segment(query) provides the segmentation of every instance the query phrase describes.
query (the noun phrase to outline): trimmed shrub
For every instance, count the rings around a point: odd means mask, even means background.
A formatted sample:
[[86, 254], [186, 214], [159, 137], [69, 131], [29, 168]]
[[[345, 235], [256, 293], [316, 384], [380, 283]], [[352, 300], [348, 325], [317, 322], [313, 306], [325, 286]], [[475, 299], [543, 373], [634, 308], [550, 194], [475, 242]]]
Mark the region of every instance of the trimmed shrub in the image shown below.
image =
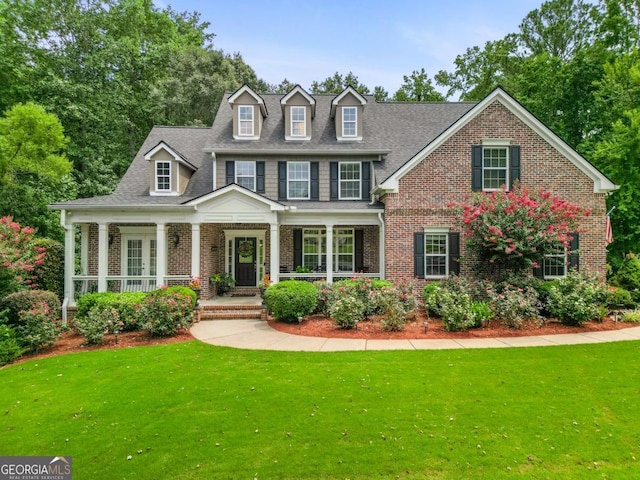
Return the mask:
[[365, 305], [357, 296], [346, 296], [334, 301], [330, 307], [329, 314], [337, 326], [346, 329], [354, 328], [357, 322], [362, 321], [365, 317]]
[[473, 301], [471, 305], [471, 311], [475, 319], [478, 326], [481, 326], [488, 322], [495, 317], [495, 313], [494, 313], [487, 302]]
[[495, 290], [489, 289], [489, 295], [491, 299], [491, 306], [497, 317], [505, 325], [511, 328], [520, 328], [525, 320], [537, 317], [541, 307], [538, 296], [537, 291], [531, 287], [521, 288], [508, 284], [499, 284]]
[[606, 296], [606, 303], [607, 307], [615, 309], [616, 308], [635, 308], [637, 304], [632, 297], [631, 292], [622, 288], [618, 287], [613, 287], [608, 290]]
[[49, 311], [48, 315], [56, 320], [60, 318], [61, 314], [61, 305], [58, 296], [53, 292], [42, 290], [22, 290], [8, 295], [0, 300], [0, 311], [7, 309], [6, 318], [6, 323], [12, 326], [20, 325], [20, 312], [24, 310], [29, 310], [33, 308], [37, 305], [43, 302], [47, 304]]
[[7, 325], [0, 324], [0, 366], [7, 364], [18, 358], [23, 354], [25, 350], [20, 344], [18, 334], [14, 329]]
[[439, 315], [438, 296], [438, 292], [442, 287], [441, 282], [435, 281], [426, 284], [423, 289], [423, 293], [424, 307], [428, 314]]
[[[86, 319], [90, 311], [96, 308], [104, 310], [108, 310], [112, 309], [116, 311], [122, 324], [122, 331], [133, 331], [141, 328], [140, 311], [147, 294], [143, 292], [124, 292], [120, 293], [112, 292], [88, 293], [77, 300], [77, 306], [76, 319]], [[183, 288], [193, 293], [189, 288], [181, 287]]]
[[191, 324], [193, 320], [193, 302], [191, 296], [178, 290], [173, 289], [163, 288], [154, 291], [148, 294], [145, 299], [140, 312], [140, 317], [142, 321], [143, 327], [147, 329], [152, 336], [171, 336], [176, 334], [181, 329], [187, 329]]
[[197, 302], [197, 296], [196, 292], [192, 289], [188, 287], [179, 285], [174, 285], [176, 286], [171, 286], [166, 288], [162, 288], [157, 290], [158, 294], [162, 294], [163, 293], [171, 296], [174, 292], [179, 294], [188, 296], [191, 301], [192, 308], [194, 308]]
[[266, 306], [276, 319], [288, 322], [296, 322], [299, 317], [303, 317], [312, 313], [316, 308], [318, 292], [317, 288], [311, 283], [305, 281], [295, 280], [287, 280], [272, 285], [265, 291], [264, 298]]
[[20, 344], [30, 351], [38, 351], [40, 348], [53, 345], [61, 332], [61, 327], [58, 321], [59, 317], [56, 313], [52, 312], [50, 308], [46, 302], [39, 302], [29, 309], [21, 310], [19, 314], [19, 322], [15, 329], [18, 334]]
[[391, 291], [392, 295], [385, 295], [388, 299], [384, 306], [384, 316], [382, 320], [382, 329], [386, 331], [401, 331], [405, 329], [407, 317], [407, 313], [405, 309], [405, 306], [395, 293]]
[[443, 323], [443, 328], [447, 331], [464, 331], [480, 326], [476, 318], [472, 309], [473, 302], [469, 294], [453, 292], [446, 289], [440, 289], [438, 292], [439, 313]]
[[542, 281], [538, 284], [536, 289], [540, 303], [540, 314], [546, 317], [550, 316], [549, 307], [548, 308], [550, 294], [552, 287], [557, 287], [558, 283], [557, 279], [552, 280]]
[[586, 321], [602, 319], [603, 311], [600, 304], [606, 297], [605, 285], [595, 277], [571, 270], [565, 278], [559, 279], [557, 285], [551, 288], [549, 302], [549, 310], [552, 316], [556, 317], [564, 324], [582, 326]]
[[635, 290], [640, 289], [640, 262], [634, 253], [628, 253], [625, 257], [620, 267], [612, 280], [613, 284], [621, 287], [627, 290]]
[[333, 294], [332, 285], [327, 282], [322, 280], [313, 282], [313, 284], [316, 288], [318, 292], [317, 297], [317, 303], [314, 312], [320, 314], [328, 316], [329, 314], [329, 307], [331, 303], [333, 298]]
[[35, 266], [33, 273], [36, 278], [34, 279], [38, 289], [52, 291], [62, 299], [64, 295], [64, 245], [57, 241], [46, 238], [38, 238], [35, 242], [36, 245], [46, 249], [43, 263]]
[[114, 307], [105, 307], [98, 305], [92, 308], [86, 316], [74, 318], [74, 325], [80, 334], [84, 337], [88, 344], [100, 344], [105, 334], [109, 333], [116, 334], [122, 330], [123, 324], [118, 313]]

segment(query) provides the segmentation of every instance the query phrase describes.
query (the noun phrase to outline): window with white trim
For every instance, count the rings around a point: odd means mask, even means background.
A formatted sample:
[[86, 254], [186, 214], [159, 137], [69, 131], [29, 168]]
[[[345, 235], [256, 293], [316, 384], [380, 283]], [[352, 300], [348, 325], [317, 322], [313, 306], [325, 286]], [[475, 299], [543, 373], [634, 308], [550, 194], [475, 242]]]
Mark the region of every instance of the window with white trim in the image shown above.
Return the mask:
[[425, 278], [444, 277], [448, 276], [448, 237], [447, 233], [425, 231]]
[[561, 244], [556, 244], [551, 247], [550, 252], [544, 255], [543, 270], [543, 275], [545, 279], [561, 278], [566, 276], [568, 259], [567, 258], [567, 252], [565, 246]]
[[155, 165], [156, 167], [156, 192], [171, 192], [171, 161], [156, 161]]
[[483, 184], [483, 190], [498, 190], [504, 185], [508, 185], [508, 148], [499, 146], [491, 146], [489, 147], [483, 147], [483, 161], [482, 166]]
[[[355, 237], [354, 230], [349, 228], [335, 228], [333, 231], [333, 271], [337, 273], [340, 272], [355, 272]], [[322, 272], [326, 271], [326, 229], [303, 229], [303, 250], [302, 261], [304, 266], [316, 272]]]
[[350, 106], [348, 107], [342, 107], [342, 137], [357, 137], [357, 107]]
[[310, 199], [310, 162], [287, 162], [287, 199]]
[[292, 106], [290, 111], [291, 117], [291, 136], [300, 137], [306, 137], [306, 108], [303, 106]]
[[238, 108], [238, 136], [254, 136], [254, 118], [253, 120], [254, 107], [250, 105], [240, 105]]
[[235, 183], [244, 187], [255, 192], [256, 188], [256, 162], [252, 161], [235, 161]]
[[339, 162], [339, 200], [353, 200], [361, 198], [361, 162]]

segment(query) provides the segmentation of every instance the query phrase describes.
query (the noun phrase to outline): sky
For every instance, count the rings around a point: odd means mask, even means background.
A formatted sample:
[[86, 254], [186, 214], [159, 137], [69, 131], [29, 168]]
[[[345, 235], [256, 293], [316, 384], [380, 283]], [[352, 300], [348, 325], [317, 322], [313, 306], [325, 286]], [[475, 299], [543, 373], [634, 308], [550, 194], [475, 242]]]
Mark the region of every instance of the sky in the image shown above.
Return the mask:
[[474, 46], [483, 46], [488, 41], [502, 39], [506, 34], [517, 32], [520, 24], [528, 12], [540, 7], [543, 0], [432, 0], [301, 1], [275, 0], [266, 1], [246, 0], [239, 2], [223, 0], [155, 0], [158, 7], [170, 5], [177, 11], [199, 11], [202, 20], [210, 23], [209, 33], [215, 33], [214, 48], [229, 54], [239, 52], [246, 63], [254, 69], [258, 77], [271, 84], [279, 84], [284, 78], [309, 90], [313, 80], [322, 81], [336, 72], [345, 75], [352, 71], [371, 91], [380, 84], [392, 95], [403, 83], [403, 76], [424, 68], [430, 79], [440, 70], [453, 71], [455, 58]]

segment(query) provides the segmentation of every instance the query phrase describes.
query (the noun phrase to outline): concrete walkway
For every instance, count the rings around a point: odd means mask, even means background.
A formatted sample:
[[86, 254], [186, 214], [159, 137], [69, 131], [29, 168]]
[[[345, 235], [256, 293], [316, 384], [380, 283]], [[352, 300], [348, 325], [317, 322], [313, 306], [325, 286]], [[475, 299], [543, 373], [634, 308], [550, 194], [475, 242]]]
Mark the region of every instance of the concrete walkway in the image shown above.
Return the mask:
[[629, 340], [640, 340], [640, 326], [610, 331], [519, 337], [510, 337], [479, 339], [450, 339], [380, 340], [309, 337], [288, 334], [272, 329], [266, 321], [237, 319], [238, 320], [218, 320], [204, 321], [194, 324], [191, 329], [192, 335], [197, 339], [213, 345], [249, 349], [266, 350], [322, 352], [372, 350], [407, 350], [524, 347], [596, 343]]

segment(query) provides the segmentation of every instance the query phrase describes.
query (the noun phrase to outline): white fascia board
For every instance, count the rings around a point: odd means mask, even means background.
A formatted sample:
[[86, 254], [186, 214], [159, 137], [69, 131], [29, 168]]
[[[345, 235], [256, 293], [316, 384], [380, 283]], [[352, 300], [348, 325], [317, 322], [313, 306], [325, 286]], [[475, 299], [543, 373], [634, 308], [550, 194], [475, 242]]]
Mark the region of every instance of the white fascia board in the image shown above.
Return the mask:
[[162, 150], [166, 151], [170, 155], [179, 163], [185, 166], [194, 171], [198, 169], [189, 162], [184, 159], [182, 155], [166, 143], [164, 141], [160, 141], [158, 144], [146, 153], [144, 155], [145, 160], [152, 161], [152, 157], [159, 151]]
[[252, 96], [259, 106], [264, 119], [268, 116], [266, 106], [262, 97], [247, 85], [245, 84], [240, 88], [228, 98], [228, 104], [233, 105], [239, 96], [246, 92], [247, 93]]
[[288, 207], [278, 202], [273, 201], [263, 196], [236, 184], [229, 184], [214, 191], [206, 195], [202, 196], [187, 203], [185, 205], [197, 208], [197, 206], [223, 195], [229, 192], [234, 191], [246, 196], [254, 199], [270, 207], [271, 211], [283, 211], [288, 210]]

